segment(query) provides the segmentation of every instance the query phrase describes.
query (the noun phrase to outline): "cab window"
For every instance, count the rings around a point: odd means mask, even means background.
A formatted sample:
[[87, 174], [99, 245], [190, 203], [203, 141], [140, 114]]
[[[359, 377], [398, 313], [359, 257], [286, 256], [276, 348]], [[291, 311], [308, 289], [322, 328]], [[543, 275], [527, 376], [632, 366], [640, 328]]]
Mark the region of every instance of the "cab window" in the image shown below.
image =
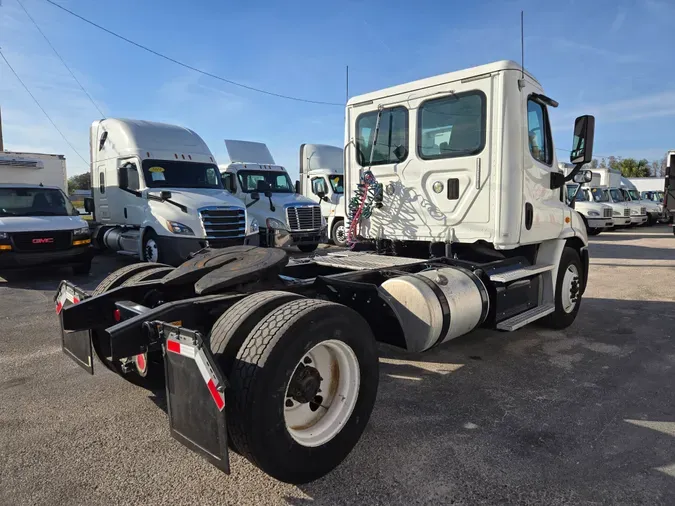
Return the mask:
[[[377, 140], [373, 149], [378, 115], [378, 111], [373, 111], [360, 115], [356, 122], [356, 134], [357, 160], [360, 166], [393, 164], [403, 162], [408, 156], [408, 110], [404, 107], [399, 106], [381, 110], [379, 130]], [[372, 150], [372, 163], [370, 162]]]
[[529, 149], [534, 159], [546, 165], [551, 165], [553, 157], [552, 144], [552, 140], [548, 116], [546, 107], [538, 102], [530, 98], [527, 103], [528, 135]]

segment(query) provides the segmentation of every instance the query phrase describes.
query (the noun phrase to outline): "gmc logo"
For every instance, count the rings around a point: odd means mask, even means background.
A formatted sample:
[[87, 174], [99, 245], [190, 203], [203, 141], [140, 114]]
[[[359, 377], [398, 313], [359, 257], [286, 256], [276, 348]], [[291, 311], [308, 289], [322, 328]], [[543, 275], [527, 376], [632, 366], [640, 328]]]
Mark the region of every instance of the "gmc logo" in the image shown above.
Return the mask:
[[33, 239], [32, 242], [34, 244], [46, 244], [53, 243], [55, 239], [51, 238], [35, 238], [37, 239]]

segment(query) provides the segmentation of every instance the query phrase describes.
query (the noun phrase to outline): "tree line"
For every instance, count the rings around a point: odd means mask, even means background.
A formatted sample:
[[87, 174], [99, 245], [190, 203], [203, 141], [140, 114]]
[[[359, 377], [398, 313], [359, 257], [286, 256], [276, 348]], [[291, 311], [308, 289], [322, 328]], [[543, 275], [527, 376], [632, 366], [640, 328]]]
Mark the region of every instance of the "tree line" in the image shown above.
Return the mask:
[[610, 156], [606, 158], [593, 159], [590, 165], [590, 169], [597, 168], [609, 168], [619, 170], [624, 177], [661, 177], [665, 176], [666, 164], [666, 157], [650, 162], [646, 159], [637, 160], [633, 158], [625, 158], [614, 156]]

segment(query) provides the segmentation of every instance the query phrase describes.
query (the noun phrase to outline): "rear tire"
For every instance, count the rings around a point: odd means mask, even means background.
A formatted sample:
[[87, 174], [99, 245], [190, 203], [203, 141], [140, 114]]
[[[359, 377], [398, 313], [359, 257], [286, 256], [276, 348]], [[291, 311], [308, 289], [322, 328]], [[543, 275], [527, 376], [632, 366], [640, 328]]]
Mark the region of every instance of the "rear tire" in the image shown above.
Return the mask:
[[163, 278], [165, 275], [174, 270], [174, 268], [169, 266], [161, 266], [157, 267], [156, 264], [151, 264], [153, 267], [149, 269], [136, 273], [125, 281], [119, 286], [132, 286], [143, 281], [156, 280]]
[[314, 251], [318, 248], [318, 244], [300, 244], [302, 245], [298, 245], [298, 248], [301, 252], [306, 253], [310, 253]]
[[583, 269], [579, 255], [577, 251], [569, 247], [565, 247], [561, 256], [557, 276], [555, 292], [555, 311], [540, 320], [541, 324], [549, 328], [559, 330], [569, 327], [575, 320], [579, 310], [581, 302], [581, 286], [583, 273]]
[[[270, 476], [285, 482], [298, 484], [316, 480], [337, 467], [357, 443], [368, 421], [374, 405], [378, 383], [378, 355], [373, 335], [366, 321], [352, 309], [332, 302], [309, 299], [290, 301], [277, 308], [260, 321], [250, 333], [239, 350], [230, 375], [229, 397], [226, 403], [228, 428], [234, 444], [241, 454]], [[289, 426], [289, 411], [297, 408], [314, 414], [310, 425]], [[319, 367], [319, 356], [329, 357], [329, 370]], [[305, 395], [313, 401], [297, 400], [299, 395]], [[323, 352], [312, 355], [317, 349], [336, 350]]]

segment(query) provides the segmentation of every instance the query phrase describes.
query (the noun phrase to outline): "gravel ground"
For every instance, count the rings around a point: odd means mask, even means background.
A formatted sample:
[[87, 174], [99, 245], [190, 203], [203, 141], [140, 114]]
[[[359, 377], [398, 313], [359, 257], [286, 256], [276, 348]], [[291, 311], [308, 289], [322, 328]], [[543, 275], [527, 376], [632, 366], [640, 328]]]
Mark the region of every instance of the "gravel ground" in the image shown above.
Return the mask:
[[25, 272], [0, 284], [0, 505], [218, 504], [344, 504], [675, 504], [675, 279], [675, 239], [670, 228], [663, 226], [606, 233], [592, 239], [590, 281], [577, 322], [566, 331], [550, 331], [531, 326], [509, 334], [481, 330], [421, 355], [408, 355], [383, 345], [379, 396], [371, 421], [360, 443], [338, 469], [319, 481], [299, 487], [276, 482], [239, 457], [231, 454], [232, 475], [224, 475], [170, 437], [163, 400], [122, 380], [100, 366], [91, 377], [61, 353], [59, 331], [51, 297], [63, 276], [91, 289], [109, 272], [123, 264], [112, 256], [97, 256], [90, 277], [73, 278], [69, 271], [48, 270]]

